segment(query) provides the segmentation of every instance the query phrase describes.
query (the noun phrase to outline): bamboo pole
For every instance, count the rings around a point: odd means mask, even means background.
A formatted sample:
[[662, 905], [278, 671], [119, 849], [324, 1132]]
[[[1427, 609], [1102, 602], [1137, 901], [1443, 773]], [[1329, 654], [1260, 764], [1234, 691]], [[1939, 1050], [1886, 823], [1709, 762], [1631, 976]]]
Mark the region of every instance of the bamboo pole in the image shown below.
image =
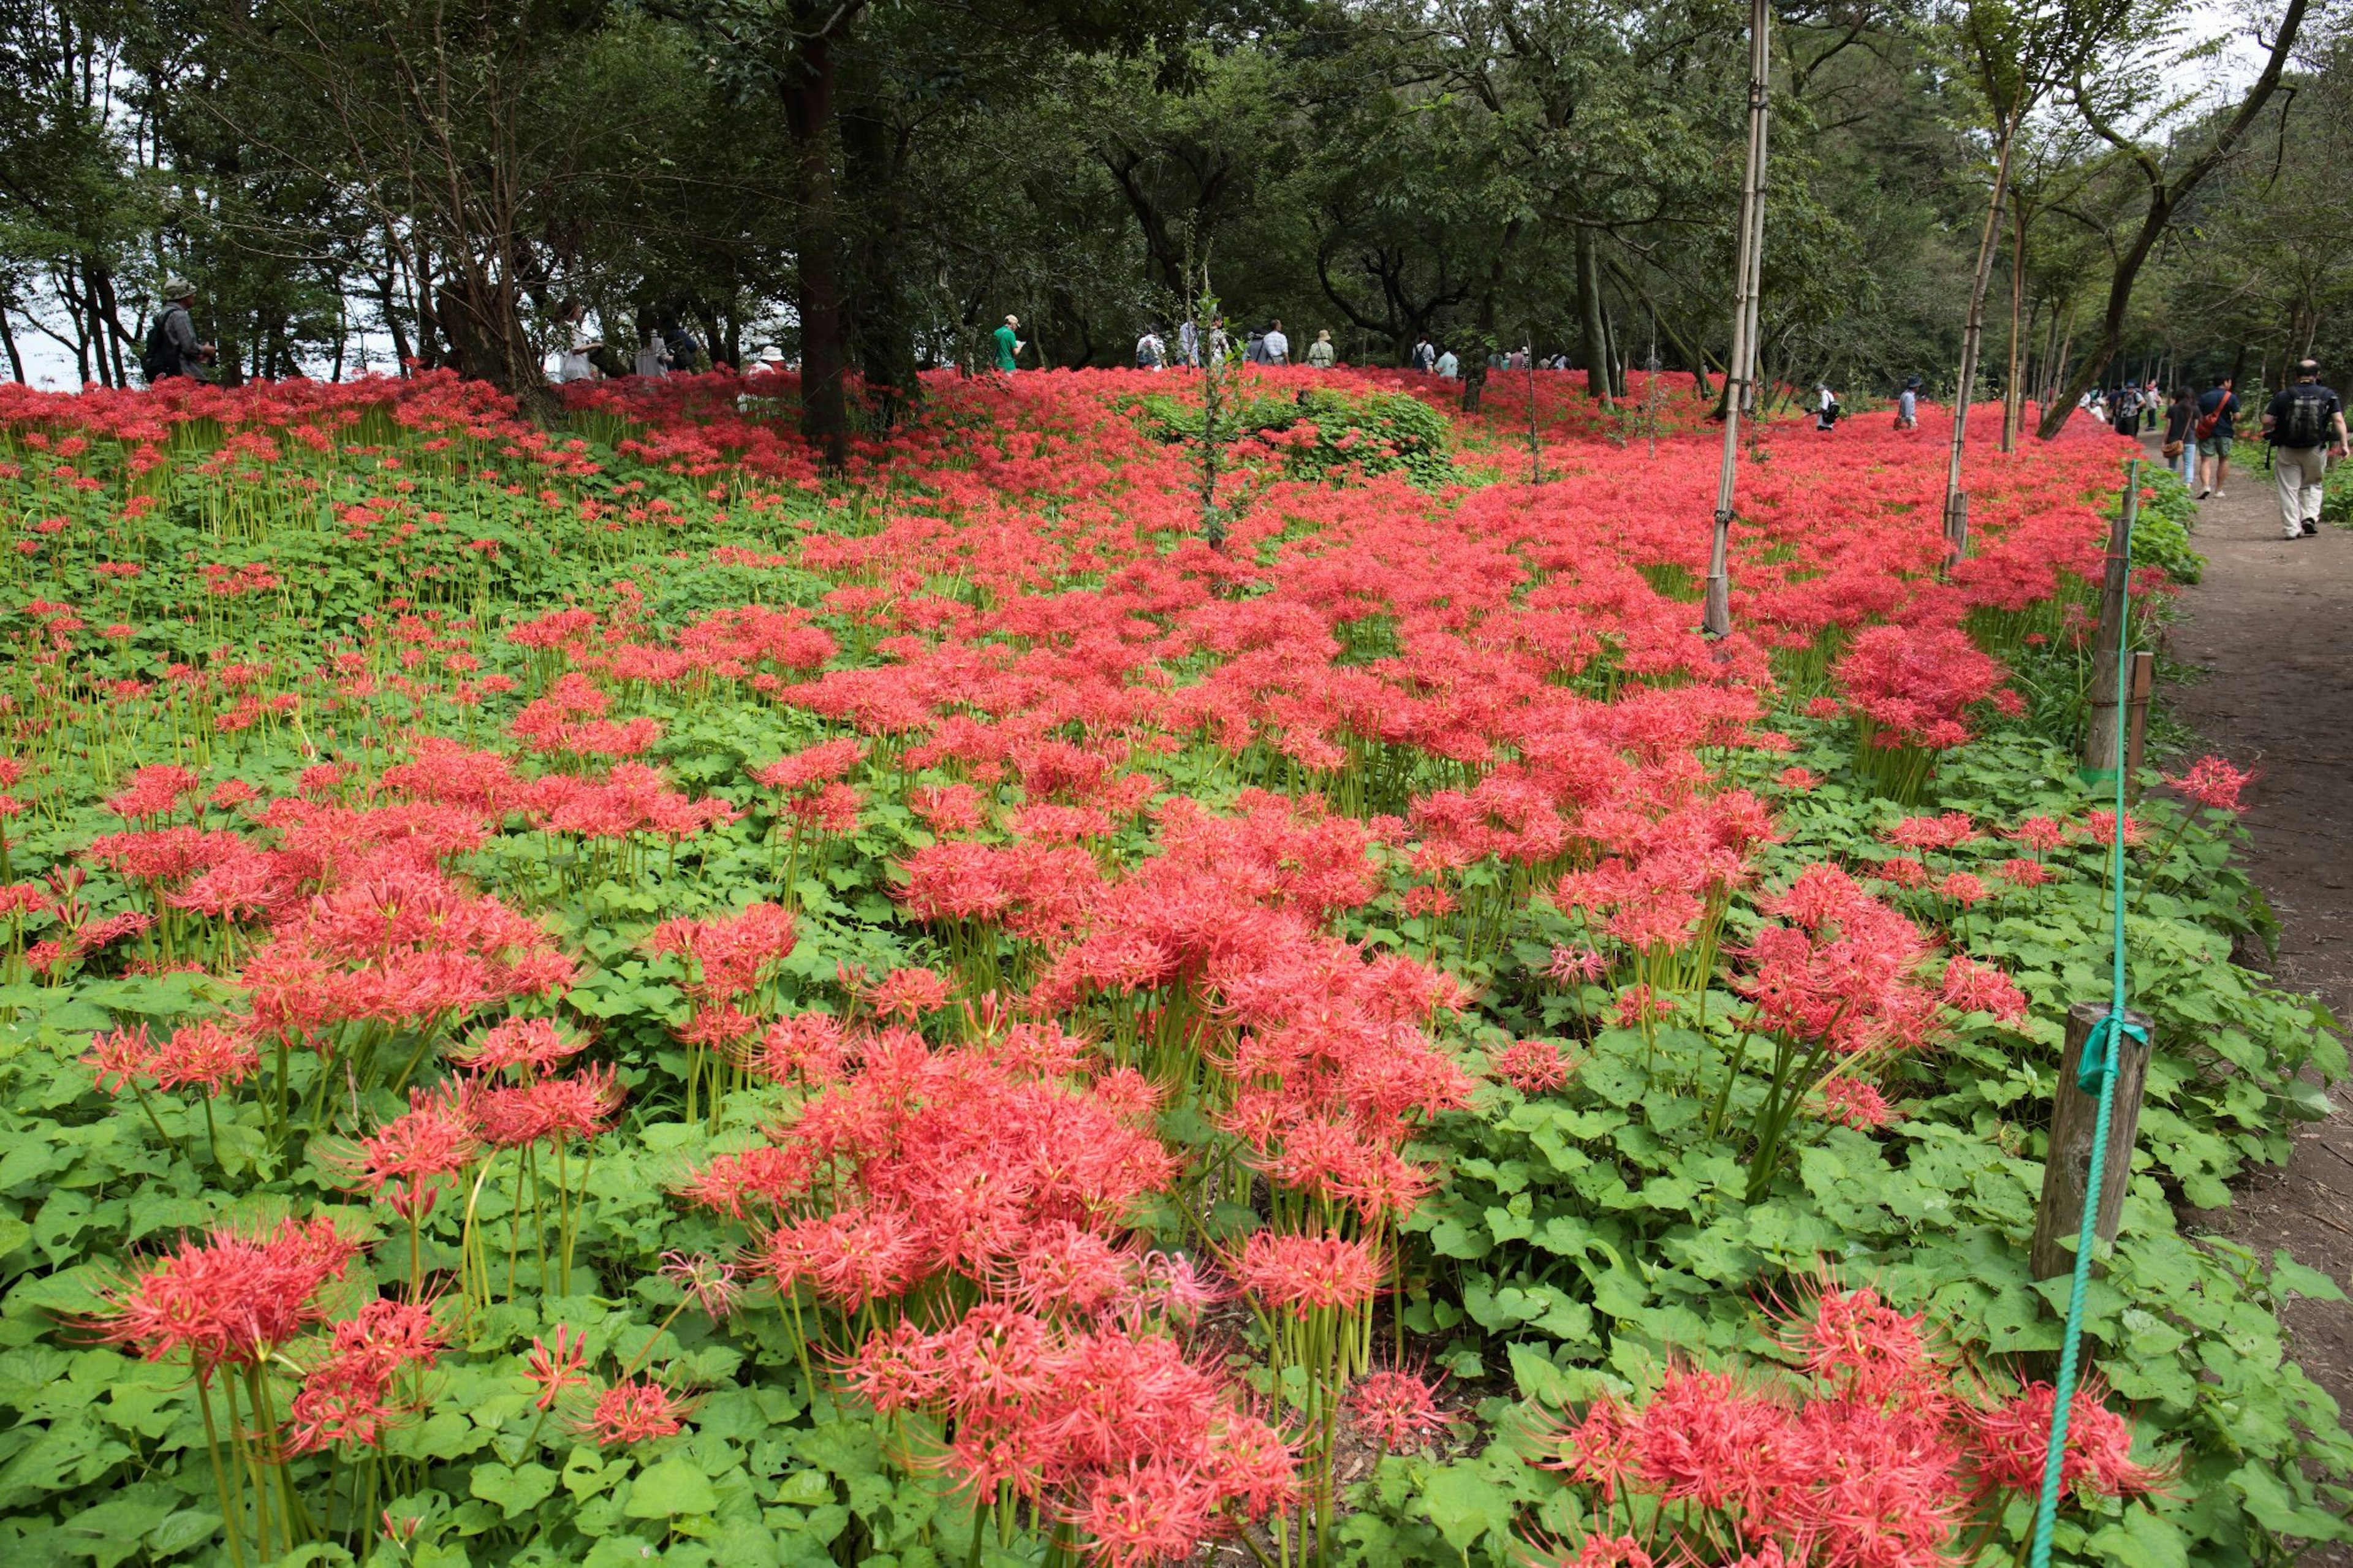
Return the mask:
[[1729, 636], [1728, 533], [1735, 508], [1740, 416], [1755, 395], [1764, 207], [1764, 181], [1767, 154], [1770, 0], [1751, 0], [1748, 142], [1742, 188], [1736, 252], [1732, 354], [1728, 364], [1722, 453], [1704, 614], [1704, 631], [1712, 637]]

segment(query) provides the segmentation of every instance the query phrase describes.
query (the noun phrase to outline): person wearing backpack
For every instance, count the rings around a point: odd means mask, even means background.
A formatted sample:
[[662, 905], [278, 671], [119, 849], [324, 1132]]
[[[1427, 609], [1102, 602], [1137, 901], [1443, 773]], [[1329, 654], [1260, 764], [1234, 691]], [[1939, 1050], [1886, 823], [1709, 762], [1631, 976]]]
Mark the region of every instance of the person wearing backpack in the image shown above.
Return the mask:
[[199, 380], [196, 366], [212, 362], [216, 353], [214, 345], [198, 342], [190, 311], [196, 293], [194, 285], [176, 276], [165, 279], [162, 292], [166, 306], [152, 323], [141, 354], [141, 368], [150, 387], [174, 376]]
[[2348, 455], [2348, 428], [2339, 395], [2320, 384], [2317, 362], [2305, 358], [2295, 366], [2294, 382], [2274, 395], [2261, 419], [2263, 437], [2271, 445], [2284, 537], [2291, 540], [2316, 535], [2323, 498], [2323, 480], [2327, 457]]
[[2209, 390], [2200, 396], [2194, 428], [2202, 481], [2197, 500], [2222, 499], [2232, 446], [2235, 438], [2235, 419], [2241, 406], [2235, 395], [2232, 376], [2215, 376]]

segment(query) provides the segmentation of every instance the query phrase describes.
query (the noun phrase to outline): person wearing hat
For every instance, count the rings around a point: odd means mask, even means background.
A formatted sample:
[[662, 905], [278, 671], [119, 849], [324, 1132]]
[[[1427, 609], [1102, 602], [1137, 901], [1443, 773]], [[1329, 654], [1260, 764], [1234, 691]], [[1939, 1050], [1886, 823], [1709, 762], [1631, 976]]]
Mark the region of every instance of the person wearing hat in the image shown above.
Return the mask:
[[996, 370], [1004, 373], [1016, 371], [1018, 353], [1027, 345], [1018, 336], [1019, 322], [1017, 315], [1007, 314], [1003, 323], [993, 334]]
[[215, 345], [199, 342], [194, 327], [191, 309], [196, 291], [193, 284], [177, 275], [167, 277], [161, 291], [165, 307], [151, 326], [141, 357], [142, 370], [151, 386], [172, 377], [197, 378], [196, 366], [210, 363], [216, 355]]
[[1907, 379], [1899, 394], [1894, 427], [1899, 430], [1911, 430], [1917, 428], [1917, 401], [1922, 384], [1921, 378], [1914, 376]]
[[2319, 383], [2320, 366], [2309, 357], [2295, 364], [2293, 383], [2275, 395], [2261, 418], [2263, 437], [2271, 444], [2284, 538], [2290, 540], [2316, 535], [2322, 503], [2324, 475], [2328, 457], [2348, 454], [2348, 427], [2339, 395]]

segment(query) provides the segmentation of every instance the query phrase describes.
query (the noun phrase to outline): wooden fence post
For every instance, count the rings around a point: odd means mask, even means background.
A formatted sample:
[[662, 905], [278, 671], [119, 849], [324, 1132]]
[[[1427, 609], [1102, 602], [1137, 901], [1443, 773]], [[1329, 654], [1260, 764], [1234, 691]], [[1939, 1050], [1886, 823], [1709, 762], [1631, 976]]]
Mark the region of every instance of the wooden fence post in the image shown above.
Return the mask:
[[2129, 796], [2137, 800], [2140, 791], [2137, 776], [2143, 764], [2147, 721], [2152, 695], [2156, 653], [2145, 650], [2134, 653], [2129, 678], [2127, 736], [2125, 766]]
[[[2031, 1274], [2039, 1280], [2072, 1272], [2074, 1244], [2081, 1226], [2097, 1110], [2097, 1096], [2082, 1091], [2076, 1081], [2079, 1062], [2093, 1028], [2110, 1010], [2107, 1003], [2080, 1002], [2070, 1007], [2053, 1105], [2043, 1184], [2030, 1254]], [[2096, 1231], [2102, 1244], [2116, 1239], [2127, 1186], [2151, 1045], [2122, 1033], [2116, 1042], [2113, 1070], [2116, 1078]], [[2126, 1021], [2145, 1030], [2151, 1026], [2147, 1016], [2127, 1009]]]
[[2105, 561], [2100, 616], [2096, 628], [2088, 722], [2080, 775], [2088, 783], [2112, 781], [2121, 763], [2123, 715], [2117, 704], [2118, 666], [2129, 609], [2129, 561], [2127, 553], [2130, 526], [2137, 516], [2139, 487], [2137, 462], [2128, 465], [2125, 496], [2113, 527]]

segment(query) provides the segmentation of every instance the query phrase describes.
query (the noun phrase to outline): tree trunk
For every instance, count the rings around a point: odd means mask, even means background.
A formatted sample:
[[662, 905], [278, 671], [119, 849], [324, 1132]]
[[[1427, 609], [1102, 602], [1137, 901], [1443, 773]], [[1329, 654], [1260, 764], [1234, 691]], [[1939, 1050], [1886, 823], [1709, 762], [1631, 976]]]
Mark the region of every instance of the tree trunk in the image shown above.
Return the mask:
[[850, 188], [864, 194], [866, 205], [858, 231], [856, 276], [859, 283], [851, 305], [851, 321], [860, 373], [881, 424], [891, 428], [919, 401], [921, 388], [914, 356], [914, 331], [899, 261], [898, 238], [906, 229], [903, 181], [905, 141], [881, 115], [863, 108], [845, 111], [841, 119], [845, 163]]
[[5, 349], [14, 380], [21, 384], [27, 383], [27, 378], [22, 355], [7, 320], [7, 308], [5, 303], [0, 303], [0, 349]]
[[1606, 329], [1602, 319], [1599, 260], [1591, 229], [1581, 224], [1575, 227], [1575, 257], [1577, 300], [1588, 395], [1607, 405], [1611, 401], [1612, 387]]
[[798, 307], [801, 343], [801, 431], [828, 469], [839, 470], [847, 462], [848, 422], [844, 380], [847, 353], [838, 218], [832, 162], [836, 75], [829, 37], [822, 33], [800, 40], [795, 73], [783, 90], [786, 117], [796, 152], [795, 174], [799, 205]]

